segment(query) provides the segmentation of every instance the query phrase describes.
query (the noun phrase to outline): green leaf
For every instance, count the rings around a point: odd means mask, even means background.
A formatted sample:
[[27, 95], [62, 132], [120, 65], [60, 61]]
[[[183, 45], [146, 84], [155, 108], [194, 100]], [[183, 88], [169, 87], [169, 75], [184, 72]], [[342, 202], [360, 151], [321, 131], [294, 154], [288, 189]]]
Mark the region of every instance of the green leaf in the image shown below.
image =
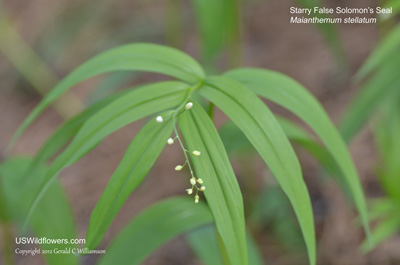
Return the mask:
[[[59, 182], [55, 181], [50, 184], [48, 191], [44, 196], [42, 201], [38, 205], [37, 211], [32, 215], [31, 226], [36, 237], [41, 238], [43, 237], [57, 239], [76, 239], [76, 234], [74, 220], [67, 198]], [[39, 183], [36, 178], [42, 178], [46, 169], [42, 164], [35, 174], [27, 176], [24, 174], [32, 161], [30, 158], [13, 158], [6, 161], [0, 165], [0, 175], [2, 184], [4, 188], [4, 193], [7, 203], [7, 207], [14, 223], [17, 224], [21, 223], [27, 208], [34, 195], [33, 191]], [[79, 263], [77, 256], [72, 254], [60, 255], [49, 254], [44, 256], [50, 264], [57, 265], [73, 265]], [[41, 249], [50, 250], [56, 248], [73, 248], [77, 245], [67, 243], [62, 245], [56, 244], [42, 244]]]
[[397, 100], [392, 103], [394, 104], [385, 104], [385, 109], [380, 116], [379, 122], [375, 127], [375, 136], [379, 152], [381, 157], [377, 173], [382, 186], [389, 197], [400, 201], [400, 165], [399, 161], [400, 155], [400, 140], [399, 136], [400, 128], [400, 92]]
[[233, 154], [241, 156], [246, 156], [250, 155], [255, 152], [255, 151], [251, 144], [241, 130], [232, 122], [228, 121], [220, 127], [218, 131], [222, 141], [225, 147], [228, 154]]
[[239, 186], [225, 150], [214, 125], [206, 113], [197, 102], [190, 111], [185, 111], [179, 118], [179, 125], [188, 150], [200, 150], [201, 156], [192, 156], [192, 162], [198, 177], [203, 179], [206, 189], [204, 192], [209, 207], [214, 218], [216, 227], [230, 261], [230, 265], [244, 265], [248, 264], [245, 231], [245, 226], [243, 205], [243, 201]]
[[208, 225], [206, 226], [200, 227], [189, 232], [185, 237], [189, 244], [192, 249], [198, 258], [200, 258], [204, 265], [219, 265], [223, 264], [223, 260], [219, 251], [219, 247], [217, 239], [217, 233], [214, 225]]
[[391, 15], [388, 16], [391, 17], [399, 13], [400, 13], [400, 2], [396, 0], [388, 0], [384, 5], [385, 8], [392, 8], [393, 14]]
[[[356, 75], [356, 79], [359, 81], [363, 79], [374, 70], [375, 70], [383, 64], [395, 54], [397, 53], [400, 46], [400, 25], [398, 25], [384, 38], [362, 66]], [[399, 1], [394, 0], [397, 2]], [[400, 8], [400, 3], [399, 6]]]
[[294, 80], [281, 74], [276, 72], [258, 69], [237, 69], [227, 73], [227, 76], [236, 80], [248, 87], [257, 94], [266, 98], [286, 108], [295, 114], [311, 127], [323, 142], [343, 173], [349, 188], [351, 192], [368, 237], [369, 231], [368, 219], [365, 199], [357, 171], [345, 143], [322, 106], [312, 94], [308, 92], [305, 88]]
[[[330, 153], [309, 134], [299, 126], [287, 119], [276, 115], [276, 118], [289, 140], [299, 145], [305, 149], [323, 165], [323, 167], [333, 174], [341, 174], [340, 169], [339, 171]], [[219, 130], [219, 134], [228, 153], [234, 153], [239, 155], [248, 156], [250, 151], [255, 151], [251, 144], [241, 130], [232, 122], [226, 122]]]
[[400, 67], [400, 52], [392, 55], [377, 71], [361, 88], [359, 92], [350, 104], [348, 109], [346, 111], [340, 126], [343, 136], [346, 141], [350, 141], [366, 121], [372, 115], [379, 105], [383, 103], [385, 99], [392, 97], [394, 94], [398, 94], [400, 90], [400, 77], [398, 70]]
[[238, 1], [234, 0], [191, 0], [195, 12], [197, 25], [201, 37], [203, 50], [203, 56], [206, 62], [210, 62], [226, 46], [228, 46], [229, 41], [233, 41], [239, 29], [238, 12]]
[[[348, 197], [351, 197], [346, 181], [340, 169], [331, 154], [327, 151], [325, 147], [315, 140], [310, 134], [294, 123], [287, 119], [276, 115], [277, 120], [284, 131], [289, 140], [303, 148], [311, 154], [323, 167], [329, 173], [338, 181]], [[248, 156], [255, 152], [254, 148], [240, 129], [232, 122], [226, 122], [219, 130], [220, 136], [228, 153], [233, 153], [240, 156]]]
[[85, 122], [92, 116], [102, 108], [116, 99], [125, 95], [129, 90], [118, 93], [112, 95], [101, 100], [89, 107], [84, 111], [73, 118], [67, 121], [58, 128], [45, 142], [35, 156], [26, 173], [26, 174], [30, 174], [35, 171], [37, 167], [45, 163], [49, 159], [71, 140], [76, 134]]
[[373, 230], [371, 235], [373, 239], [374, 244], [372, 245], [368, 244], [367, 240], [363, 242], [360, 247], [363, 252], [365, 253], [370, 251], [378, 245], [396, 234], [400, 229], [400, 215], [398, 215], [398, 216], [387, 219], [383, 221]]
[[250, 233], [247, 233], [247, 243], [249, 259], [249, 264], [254, 265], [260, 265], [264, 264], [263, 261], [262, 256], [260, 252], [256, 243]]
[[[219, 249], [217, 237], [217, 233], [214, 225], [209, 225], [200, 227], [189, 232], [186, 236], [186, 238], [191, 247], [194, 251], [197, 257], [199, 257], [204, 264], [205, 265], [219, 265], [223, 264], [222, 258]], [[253, 239], [249, 233], [247, 233], [247, 244], [249, 257], [249, 264], [254, 265], [259, 265], [263, 264], [261, 254], [258, 249]]]
[[338, 182], [341, 183], [343, 189], [347, 188], [346, 180], [344, 179], [343, 174], [337, 164], [335, 160], [325, 147], [318, 142], [308, 133], [300, 127], [294, 123], [287, 119], [282, 117], [277, 117], [278, 121], [288, 138], [293, 142], [299, 145], [309, 152], [323, 167], [323, 168], [336, 177]]
[[398, 211], [396, 210], [400, 208], [400, 202], [386, 197], [382, 197], [375, 199], [371, 199], [369, 200], [370, 206], [369, 212], [370, 218], [371, 221], [375, 221], [375, 220], [380, 218], [387, 219], [394, 216], [398, 215]]
[[153, 44], [144, 44], [140, 43], [126, 45], [115, 48], [96, 56], [83, 64], [57, 84], [51, 91], [29, 115], [18, 129], [14, 135], [9, 146], [9, 150], [17, 139], [30, 124], [55, 100], [71, 87], [82, 81], [99, 74], [115, 71], [124, 71], [129, 70], [146, 71], [164, 74], [174, 77], [191, 84], [199, 82], [204, 77], [204, 73], [200, 65], [193, 59], [189, 56], [175, 49]]
[[279, 124], [269, 109], [258, 97], [245, 87], [239, 83], [229, 78], [223, 77], [213, 77], [205, 79], [205, 86], [198, 91], [222, 110], [243, 132], [267, 164], [278, 181], [291, 202], [300, 224], [306, 244], [308, 249], [310, 264], [314, 265], [316, 257], [315, 235], [312, 208], [310, 198], [305, 184], [303, 179], [299, 162], [288, 140]]
[[100, 260], [99, 265], [129, 264], [132, 265], [140, 264], [144, 261], [146, 257], [164, 243], [176, 236], [190, 230], [207, 224], [212, 223], [213, 219], [206, 205], [202, 203], [194, 204], [193, 199], [179, 197], [175, 197], [160, 202], [152, 206], [133, 219], [118, 235], [107, 250], [107, 254]]
[[184, 83], [172, 81], [147, 85], [132, 91], [121, 97], [109, 104], [87, 120], [66, 150], [58, 156], [49, 168], [36, 194], [38, 194], [33, 201], [26, 219], [26, 223], [47, 187], [53, 178], [65, 167], [71, 165], [92, 149], [103, 140], [103, 138], [126, 125], [149, 115], [177, 106], [183, 102], [188, 91], [188, 86]]
[[[111, 178], [104, 192], [95, 207], [92, 213], [86, 237], [86, 247], [93, 249], [99, 244], [105, 233], [115, 216], [131, 193], [142, 181], [151, 168], [163, 149], [169, 136], [170, 136], [173, 128], [172, 122], [168, 121], [161, 124], [152, 119], [136, 136], [128, 148], [118, 167]], [[165, 120], [172, 116], [171, 112], [162, 114]]]
[[300, 230], [296, 221], [294, 212], [287, 197], [278, 185], [265, 185], [253, 206], [251, 214], [248, 218], [252, 225], [260, 228], [264, 227], [268, 227], [270, 231], [269, 234], [271, 234], [278, 239], [280, 244], [290, 250], [303, 253], [307, 250]]

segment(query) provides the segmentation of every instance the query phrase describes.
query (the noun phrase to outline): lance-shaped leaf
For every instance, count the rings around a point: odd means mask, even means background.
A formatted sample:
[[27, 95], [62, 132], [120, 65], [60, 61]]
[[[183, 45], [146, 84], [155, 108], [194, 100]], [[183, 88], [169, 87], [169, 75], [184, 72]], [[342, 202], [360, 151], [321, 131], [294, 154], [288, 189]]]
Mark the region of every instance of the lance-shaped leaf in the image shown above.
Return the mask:
[[179, 126], [186, 143], [188, 150], [200, 150], [201, 156], [192, 156], [192, 160], [197, 176], [203, 179], [206, 189], [204, 192], [208, 204], [214, 218], [216, 227], [228, 257], [231, 265], [239, 264], [244, 265], [248, 264], [245, 231], [245, 225], [242, 195], [234, 173], [221, 140], [214, 125], [206, 113], [198, 103], [195, 103], [193, 107], [190, 111], [186, 111], [179, 117]]
[[[395, 236], [397, 234], [400, 229], [400, 215], [396, 215], [398, 216], [392, 216], [388, 218], [386, 218], [375, 227], [371, 234], [374, 244], [372, 245], [367, 241], [366, 240], [361, 244], [360, 249], [365, 253], [370, 251], [378, 245], [391, 237]], [[395, 209], [398, 211], [399, 209], [400, 208]]]
[[[1, 189], [4, 193], [6, 200], [8, 213], [14, 223], [20, 225], [24, 217], [26, 209], [35, 194], [33, 192], [35, 187], [40, 183], [35, 180], [42, 178], [46, 169], [42, 163], [36, 172], [28, 176], [24, 174], [32, 161], [30, 158], [13, 158], [3, 162], [0, 166], [0, 175]], [[42, 201], [38, 204], [38, 210], [34, 213], [30, 225], [36, 237], [41, 238], [43, 237], [57, 239], [64, 239], [68, 240], [76, 238], [76, 234], [74, 220], [67, 198], [59, 182], [60, 181], [53, 181], [50, 186]], [[47, 254], [44, 256], [50, 265], [72, 265], [79, 264], [78, 257], [72, 254], [59, 255]], [[55, 248], [73, 248], [77, 246], [64, 241], [62, 245], [53, 243], [47, 244], [41, 244], [41, 249], [46, 250], [51, 250]], [[23, 187], [22, 183], [28, 183]], [[26, 236], [25, 233], [19, 236]]]
[[194, 204], [193, 199], [189, 198], [175, 197], [160, 202], [152, 206], [133, 219], [118, 235], [107, 250], [107, 254], [100, 260], [99, 265], [127, 264], [134, 265], [141, 264], [147, 256], [163, 244], [178, 235], [206, 224], [212, 223], [213, 219], [206, 205], [202, 203]]
[[[287, 119], [276, 115], [277, 120], [290, 141], [297, 144], [309, 152], [329, 173], [333, 175], [340, 184], [346, 193], [350, 196], [347, 184], [340, 169], [330, 153], [325, 147], [314, 139], [314, 137], [299, 126]], [[249, 152], [255, 151], [251, 144], [241, 130], [232, 122], [227, 122], [219, 129], [219, 133], [224, 145], [227, 150], [228, 154], [232, 152], [240, 156], [244, 156], [249, 155]]]
[[129, 90], [114, 94], [99, 101], [95, 103], [79, 114], [73, 118], [67, 121], [58, 128], [45, 142], [40, 148], [25, 174], [30, 174], [36, 170], [38, 166], [45, 162], [49, 159], [70, 141], [76, 134], [85, 122], [92, 116], [102, 108], [109, 104], [114, 100], [125, 95]]
[[173, 123], [166, 118], [171, 117], [172, 112], [161, 114], [164, 118], [164, 122], [160, 124], [153, 119], [144, 127], [140, 131], [136, 136], [128, 148], [118, 167], [111, 178], [104, 192], [95, 207], [92, 213], [86, 237], [86, 247], [93, 249], [99, 244], [105, 233], [115, 216], [131, 193], [142, 181], [151, 168], [163, 149], [169, 136], [170, 136], [173, 128]]
[[309, 195], [303, 179], [299, 162], [284, 132], [277, 121], [274, 116], [265, 104], [254, 94], [248, 89], [236, 81], [226, 77], [210, 77], [205, 80], [205, 86], [198, 91], [222, 110], [243, 132], [267, 164], [285, 192], [290, 200], [299, 221], [308, 250], [310, 262], [310, 264], [314, 265], [316, 256], [315, 235], [312, 209]]
[[[186, 234], [186, 238], [189, 244], [196, 254], [201, 260], [205, 265], [219, 265], [223, 264], [222, 258], [219, 249], [218, 244], [217, 233], [214, 225], [210, 224], [193, 230]], [[247, 241], [249, 264], [252, 265], [259, 265], [263, 264], [261, 255], [254, 240], [248, 232], [247, 235]]]
[[[397, 53], [400, 46], [400, 25], [391, 30], [389, 34], [384, 38], [362, 66], [356, 75], [357, 80], [360, 81], [377, 68], [387, 60], [395, 53]], [[398, 4], [400, 8], [399, 1], [395, 0]]]
[[248, 87], [257, 94], [270, 100], [284, 107], [292, 112], [304, 121], [307, 125], [311, 127], [323, 142], [343, 173], [352, 195], [360, 215], [367, 234], [369, 234], [369, 229], [365, 198], [363, 192], [357, 171], [345, 143], [324, 109], [313, 95], [307, 91], [304, 87], [292, 79], [286, 76], [276, 72], [258, 69], [237, 69], [227, 73], [227, 76], [236, 80]]
[[175, 49], [153, 44], [144, 44], [143, 43], [126, 45], [115, 48], [96, 56], [83, 64], [57, 84], [24, 121], [12, 138], [9, 149], [26, 128], [55, 100], [71, 87], [80, 82], [96, 75], [108, 72], [132, 70], [153, 72], [168, 75], [174, 77], [191, 84], [199, 82], [204, 76], [204, 72], [199, 64], [189, 56]]
[[90, 118], [82, 127], [67, 149], [56, 158], [49, 168], [42, 182], [35, 198], [29, 210], [26, 220], [27, 222], [38, 202], [52, 179], [65, 167], [70, 165], [87, 153], [103, 140], [106, 136], [128, 124], [147, 116], [181, 104], [184, 100], [188, 92], [188, 86], [184, 83], [173, 81], [168, 81], [144, 86], [131, 92], [126, 94], [125, 96], [114, 101], [102, 109]]
[[380, 119], [374, 131], [377, 145], [381, 158], [377, 173], [381, 184], [387, 196], [395, 200], [400, 200], [400, 165], [399, 161], [400, 155], [400, 140], [399, 136], [400, 128], [400, 89], [398, 95], [398, 96], [394, 98], [394, 102], [385, 102], [384, 106], [379, 114]]
[[374, 112], [380, 104], [382, 104], [385, 99], [392, 97], [396, 94], [399, 94], [400, 88], [400, 77], [398, 69], [400, 68], [400, 52], [392, 55], [379, 69], [361, 88], [359, 92], [351, 103], [346, 111], [340, 126], [341, 131], [343, 136], [346, 141], [350, 141], [368, 119]]
[[[400, 13], [400, 2], [396, 0], [389, 0], [384, 3], [383, 7], [388, 8], [392, 8], [393, 14], [391, 14], [387, 17], [390, 18], [391, 18], [399, 13]], [[388, 14], [383, 14], [383, 16], [387, 15]], [[385, 17], [384, 18], [385, 20]]]

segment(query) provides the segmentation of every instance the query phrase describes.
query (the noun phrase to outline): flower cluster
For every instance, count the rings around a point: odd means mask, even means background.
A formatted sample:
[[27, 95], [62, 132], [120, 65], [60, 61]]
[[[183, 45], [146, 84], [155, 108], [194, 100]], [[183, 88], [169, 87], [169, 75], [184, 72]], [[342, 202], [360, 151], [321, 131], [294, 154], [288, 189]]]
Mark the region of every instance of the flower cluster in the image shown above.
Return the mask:
[[[184, 153], [186, 159], [183, 165], [177, 165], [175, 168], [176, 171], [180, 171], [187, 165], [190, 171], [191, 176], [190, 180], [191, 188], [187, 189], [186, 190], [187, 194], [192, 195], [195, 191], [195, 203], [199, 203], [199, 194], [198, 196], [199, 191], [203, 191], [207, 188], [201, 184], [203, 184], [203, 180], [201, 178], [197, 178], [194, 174], [188, 155], [186, 155], [190, 152], [185, 148], [176, 129], [174, 120], [173, 119], [174, 130], [176, 135], [175, 138], [170, 138], [167, 140], [167, 144], [170, 145], [174, 144], [174, 143], [176, 139], [179, 143]], [[185, 110], [189, 110], [193, 107], [193, 103], [192, 102], [188, 102], [185, 106]], [[194, 156], [200, 156], [201, 152], [197, 150], [194, 150], [190, 153]], [[158, 116], [157, 118], [156, 116], [156, 122], [161, 123], [163, 122], [163, 118], [162, 116]]]

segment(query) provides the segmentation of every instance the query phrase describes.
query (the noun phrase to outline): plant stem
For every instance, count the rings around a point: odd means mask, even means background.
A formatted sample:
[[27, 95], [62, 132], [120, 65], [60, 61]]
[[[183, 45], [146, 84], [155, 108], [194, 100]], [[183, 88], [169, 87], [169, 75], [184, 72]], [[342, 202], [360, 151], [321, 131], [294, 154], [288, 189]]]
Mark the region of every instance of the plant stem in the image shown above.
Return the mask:
[[208, 108], [207, 112], [211, 120], [213, 121], [214, 117], [214, 103], [210, 102], [208, 106]]
[[228, 63], [230, 68], [235, 68], [242, 65], [242, 46], [241, 29], [241, 25], [240, 20], [241, 22], [240, 5], [240, 0], [233, 0], [232, 7], [235, 14], [233, 21], [231, 21], [231, 26], [229, 30], [233, 31], [228, 35], [227, 45]]
[[183, 15], [182, 8], [182, 4], [181, 0], [169, 0], [165, 3], [167, 4], [166, 25], [167, 26], [166, 31], [167, 43], [171, 46], [181, 49], [183, 48], [183, 30], [182, 13]]
[[187, 154], [187, 150], [184, 146], [182, 141], [177, 130], [176, 125], [176, 121], [175, 119], [177, 116], [185, 106], [185, 105], [190, 98], [193, 93], [197, 88], [201, 87], [203, 83], [201, 82], [200, 82], [189, 88], [188, 92], [185, 99], [181, 105], [176, 109], [172, 116], [173, 129], [177, 139], [182, 149], [186, 160], [185, 163], [187, 163], [189, 168], [190, 172], [192, 178], [195, 178], [194, 175], [189, 158]]
[[[4, 11], [0, 10], [0, 50], [19, 72], [32, 86], [39, 94], [43, 96], [47, 94], [48, 89], [54, 86], [58, 82], [58, 78], [33, 49], [23, 40], [7, 17]], [[62, 97], [54, 102], [53, 106], [60, 115], [65, 118], [70, 118], [74, 116], [84, 108], [82, 102], [75, 96], [71, 93], [67, 93]]]
[[172, 120], [174, 127], [173, 125], [173, 129], [176, 135], [176, 137], [182, 149], [186, 160], [185, 163], [187, 163], [190, 171], [191, 176], [194, 178], [194, 176], [190, 161], [189, 162], [189, 158], [187, 154], [187, 151], [184, 146], [178, 133], [175, 123], [175, 112], [173, 116], [172, 115]]

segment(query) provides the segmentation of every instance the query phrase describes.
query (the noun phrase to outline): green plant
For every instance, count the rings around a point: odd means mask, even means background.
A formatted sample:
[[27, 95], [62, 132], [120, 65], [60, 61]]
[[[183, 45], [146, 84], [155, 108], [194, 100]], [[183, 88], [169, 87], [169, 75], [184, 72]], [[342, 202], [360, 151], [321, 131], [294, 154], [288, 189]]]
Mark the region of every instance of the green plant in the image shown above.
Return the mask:
[[[398, 162], [400, 155], [400, 142], [398, 138], [400, 129], [399, 125], [400, 113], [400, 78], [398, 71], [400, 64], [400, 25], [398, 24], [390, 27], [386, 34], [359, 70], [355, 77], [356, 82], [361, 85], [360, 90], [356, 95], [346, 111], [341, 124], [341, 131], [345, 140], [350, 142], [366, 124], [370, 124], [379, 154], [378, 168], [376, 174], [386, 196], [371, 201], [371, 221], [380, 221], [372, 234], [374, 244], [370, 245], [364, 242], [362, 246], [363, 251], [368, 251], [399, 231], [400, 227], [400, 217], [399, 212], [400, 189], [399, 182], [400, 170]], [[393, 14], [385, 19], [394, 19], [399, 7], [398, 2], [394, 1], [387, 1], [385, 7], [393, 7]]]
[[[248, 264], [247, 243], [242, 196], [223, 144], [210, 116], [194, 98], [202, 97], [208, 100], [211, 106], [217, 106], [236, 124], [267, 164], [288, 197], [298, 219], [308, 251], [310, 264], [316, 264], [316, 246], [311, 203], [298, 160], [280, 124], [258, 95], [273, 101], [293, 112], [312, 128], [322, 141], [342, 172], [368, 235], [368, 222], [364, 197], [355, 167], [342, 139], [322, 107], [310, 93], [295, 81], [281, 74], [267, 70], [243, 68], [230, 71], [221, 76], [205, 76], [202, 67], [189, 56], [174, 49], [152, 44], [130, 44], [107, 51], [89, 60], [63, 79], [30, 114], [19, 128], [11, 141], [10, 148], [27, 127], [55, 100], [77, 83], [96, 75], [108, 72], [133, 70], [159, 73], [171, 76], [180, 80], [156, 83], [128, 89], [98, 102], [60, 127], [44, 144], [26, 170], [23, 177], [40, 171], [41, 165], [65, 146], [66, 147], [54, 160], [31, 188], [34, 195], [25, 212], [25, 225], [32, 224], [34, 215], [51, 184], [61, 170], [74, 163], [100, 143], [106, 136], [128, 124], [148, 116], [158, 116], [150, 119], [133, 140], [92, 213], [86, 239], [86, 246], [92, 250], [98, 245], [111, 222], [129, 195], [141, 182], [155, 162], [173, 132], [181, 145], [188, 164], [193, 165], [194, 175], [189, 176], [192, 184], [200, 177], [205, 187], [204, 193], [208, 206], [189, 203], [187, 199], [171, 199], [149, 209], [136, 218], [115, 241], [115, 245], [125, 245], [130, 240], [140, 240], [143, 254], [133, 264], [137, 264], [158, 245], [145, 241], [142, 236], [143, 231], [151, 232], [156, 225], [164, 233], [155, 235], [160, 243], [180, 233], [214, 221], [222, 258], [226, 264]], [[119, 248], [111, 246], [107, 256], [117, 252]], [[179, 215], [183, 210], [187, 210], [187, 214]], [[107, 264], [107, 257], [101, 263]], [[155, 222], [160, 219], [169, 221]]]
[[[236, 67], [240, 65], [242, 60], [241, 51], [240, 13], [239, 13], [241, 0], [191, 0], [190, 4], [195, 22], [200, 45], [199, 50], [201, 61], [204, 64], [207, 71], [215, 72], [218, 68], [216, 63], [217, 59], [221, 54], [226, 53], [229, 67]], [[166, 34], [168, 44], [177, 48], [182, 48], [184, 36], [184, 28], [185, 22], [182, 16], [183, 1], [177, 0], [169, 0], [167, 3], [167, 19], [166, 23], [167, 27]]]

